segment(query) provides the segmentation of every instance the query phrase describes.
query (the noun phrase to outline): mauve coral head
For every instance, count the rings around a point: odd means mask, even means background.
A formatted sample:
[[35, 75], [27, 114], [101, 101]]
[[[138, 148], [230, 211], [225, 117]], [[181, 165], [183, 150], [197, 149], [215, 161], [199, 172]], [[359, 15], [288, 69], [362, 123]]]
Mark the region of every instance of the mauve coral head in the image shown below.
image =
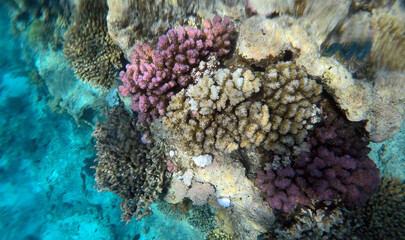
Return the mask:
[[269, 204], [273, 209], [280, 210], [284, 212], [288, 212], [292, 210], [298, 203], [304, 204], [308, 204], [309, 201], [294, 181], [294, 177], [297, 175], [294, 169], [290, 167], [282, 167], [275, 171], [271, 170], [265, 171], [260, 171], [257, 176], [255, 183], [262, 191], [266, 195], [266, 199]]
[[302, 152], [294, 165], [298, 176], [296, 180], [298, 184], [310, 198], [318, 200], [331, 200], [338, 199], [342, 200], [346, 207], [350, 209], [364, 205], [369, 197], [377, 191], [379, 184], [379, 171], [374, 163], [367, 155], [369, 152], [368, 143], [363, 136], [364, 132], [363, 127], [360, 123], [353, 123], [346, 120], [343, 115], [331, 110], [327, 114], [323, 121], [318, 124], [313, 132], [305, 139], [308, 143], [309, 151]]
[[120, 92], [125, 96], [132, 96], [132, 103], [131, 107], [133, 111], [138, 112], [138, 120], [142, 122], [146, 122], [150, 123], [152, 120], [164, 115], [171, 97], [193, 82], [193, 78], [190, 75], [192, 68], [196, 67], [200, 62], [210, 55], [223, 56], [229, 53], [231, 45], [230, 38], [234, 29], [229, 18], [223, 18], [216, 16], [213, 21], [207, 20], [203, 23], [205, 27], [204, 31], [196, 28], [187, 27], [189, 28], [180, 27], [176, 29], [170, 29], [167, 34], [163, 35], [158, 38], [157, 49], [153, 49], [149, 44], [136, 45], [131, 56], [131, 64], [126, 65], [126, 70], [120, 73], [122, 84], [119, 88]]

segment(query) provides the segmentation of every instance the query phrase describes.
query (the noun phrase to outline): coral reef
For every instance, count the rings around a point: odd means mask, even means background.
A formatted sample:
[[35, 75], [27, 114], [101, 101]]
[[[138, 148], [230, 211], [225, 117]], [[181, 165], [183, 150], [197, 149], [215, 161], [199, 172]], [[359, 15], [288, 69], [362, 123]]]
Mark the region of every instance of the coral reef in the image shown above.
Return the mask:
[[215, 216], [215, 210], [208, 204], [204, 204], [206, 205], [196, 206], [192, 206], [190, 210], [187, 215], [188, 215], [187, 222], [194, 227], [198, 229], [204, 233], [208, 233], [209, 232], [213, 229], [217, 227], [216, 225]]
[[[355, 12], [350, 18], [344, 19], [350, 5], [350, 1], [326, 1], [321, 5], [314, 3], [301, 5], [304, 9], [299, 17], [299, 22], [294, 16], [282, 15], [269, 19], [259, 15], [247, 19], [241, 23], [236, 49], [239, 56], [248, 61], [264, 67], [270, 62], [276, 60], [288, 60], [292, 59], [298, 64], [303, 66], [309, 75], [321, 78], [326, 89], [345, 112], [347, 117], [351, 121], [357, 121], [368, 120], [367, 130], [370, 134], [370, 141], [381, 142], [390, 138], [398, 131], [404, 117], [396, 114], [385, 110], [394, 107], [373, 94], [374, 72], [366, 69], [373, 68], [373, 63], [387, 69], [399, 69], [403, 61], [397, 57], [403, 51], [399, 40], [402, 36], [396, 37], [402, 30], [403, 15], [398, 9], [399, 0], [390, 7], [386, 7], [369, 12]], [[336, 43], [343, 44], [357, 43], [364, 45], [361, 50], [356, 50], [350, 55], [357, 55], [360, 60], [370, 47], [367, 43], [371, 41], [372, 45], [369, 53], [363, 60], [363, 65], [368, 73], [364, 76], [370, 79], [355, 79], [356, 75], [351, 73], [353, 67], [358, 68], [357, 64], [346, 66], [338, 61], [333, 57], [321, 56], [320, 46]], [[379, 51], [385, 51], [386, 58], [379, 58]], [[379, 27], [379, 23], [385, 23], [385, 27]], [[389, 39], [392, 44], [383, 44]], [[391, 87], [387, 86], [385, 90], [390, 91]], [[344, 51], [348, 54], [353, 51]], [[390, 15], [391, 22], [387, 20]], [[388, 65], [395, 66], [390, 68]], [[378, 125], [381, 127], [372, 127]]]
[[118, 46], [113, 42], [108, 33], [106, 19], [107, 9], [107, 5], [105, 1], [89, 0], [80, 0], [73, 17], [74, 21], [69, 27], [65, 35], [64, 50], [64, 54], [71, 64], [77, 78], [95, 85], [109, 88], [114, 84], [118, 77], [118, 70], [122, 68], [121, 59], [122, 53]]
[[220, 151], [231, 152], [241, 147], [245, 148], [263, 146], [264, 149], [273, 151], [280, 154], [289, 152], [289, 148], [302, 142], [311, 126], [318, 121], [316, 104], [319, 100], [322, 88], [316, 81], [306, 74], [304, 70], [292, 62], [281, 62], [274, 65], [269, 65], [264, 73], [254, 73], [250, 70], [239, 68], [234, 71], [227, 69], [220, 69], [214, 72], [205, 71], [203, 77], [197, 80], [196, 84], [182, 91], [173, 97], [168, 108], [168, 112], [163, 120], [165, 128], [173, 131], [183, 145], [195, 155], [216, 150]]
[[150, 0], [146, 1], [130, 0], [123, 1], [119, 0], [107, 0], [109, 11], [107, 17], [108, 30], [113, 40], [122, 50], [127, 58], [130, 59], [131, 53], [135, 46], [142, 43], [154, 41], [156, 37], [165, 33], [168, 29], [187, 24], [192, 27], [199, 27], [204, 19], [212, 19], [215, 15], [226, 16], [235, 19], [243, 19], [245, 16], [244, 5], [246, 0], [237, 0], [233, 1], [223, 0], [216, 1], [204, 0], [200, 0], [196, 1], [192, 0], [172, 1]]
[[321, 123], [317, 124], [315, 130], [306, 138], [307, 149], [302, 151], [298, 159], [294, 161], [292, 167], [281, 167], [276, 170], [268, 169], [259, 173], [256, 182], [265, 193], [270, 206], [276, 209], [288, 212], [298, 204], [310, 206], [312, 199], [324, 201], [328, 201], [336, 199], [341, 199], [347, 208], [352, 209], [356, 207], [364, 205], [369, 197], [377, 191], [379, 180], [379, 172], [375, 164], [367, 155], [370, 150], [367, 146], [368, 142], [363, 139], [361, 134], [355, 124], [348, 124], [344, 117], [339, 117], [337, 112], [330, 110]]
[[129, 222], [133, 217], [138, 221], [147, 215], [152, 213], [150, 205], [155, 202], [162, 191], [168, 177], [166, 173], [166, 165], [163, 159], [163, 147], [157, 143], [146, 145], [142, 144], [141, 139], [141, 133], [131, 123], [133, 119], [128, 115], [122, 103], [107, 113], [108, 121], [98, 125], [92, 135], [97, 139], [96, 147], [98, 156], [95, 176], [97, 183], [95, 187], [100, 191], [111, 191], [118, 195], [122, 200], [120, 204], [122, 212], [122, 220]]
[[287, 240], [310, 239], [320, 239], [324, 240], [331, 239], [356, 239], [353, 235], [353, 230], [351, 226], [351, 221], [346, 216], [344, 211], [333, 206], [328, 206], [328, 210], [324, 208], [327, 206], [315, 210], [307, 208], [303, 208], [293, 215], [278, 219], [274, 226], [274, 229], [271, 230], [261, 238], [262, 240], [269, 239], [283, 239]]
[[361, 239], [404, 239], [405, 235], [405, 185], [402, 180], [395, 178], [383, 178], [380, 188], [378, 193], [371, 197], [365, 206], [356, 210], [354, 218], [360, 226], [356, 230], [356, 235]]
[[[328, 90], [335, 98], [335, 99], [346, 112], [348, 119], [352, 121], [368, 120], [366, 128], [370, 135], [370, 140], [376, 142], [381, 142], [390, 138], [399, 130], [404, 118], [403, 109], [400, 98], [397, 98], [391, 103], [392, 98], [387, 95], [379, 95], [379, 91], [385, 92], [398, 91], [401, 89], [399, 81], [396, 79], [404, 78], [404, 62], [401, 57], [404, 53], [403, 34], [405, 27], [403, 23], [405, 16], [396, 10], [400, 1], [393, 1], [390, 3], [381, 0], [382, 5], [370, 12], [359, 11], [343, 22], [336, 35], [338, 35], [333, 37], [334, 41], [345, 44], [352, 42], [365, 43], [371, 41], [371, 48], [369, 53], [360, 65], [355, 67], [349, 66], [349, 69], [342, 68], [333, 62], [328, 63], [335, 66], [329, 69], [324, 73], [325, 81]], [[359, 68], [366, 72], [360, 75], [360, 79], [355, 79], [358, 75], [354, 71]], [[377, 84], [383, 79], [385, 84], [381, 85]], [[379, 85], [376, 89], [375, 85]]]
[[139, 113], [138, 117], [139, 121], [149, 123], [154, 119], [165, 114], [167, 105], [171, 97], [185, 87], [192, 83], [192, 78], [190, 74], [192, 68], [198, 65], [200, 61], [210, 55], [214, 55], [220, 57], [229, 53], [230, 49], [230, 37], [234, 29], [229, 18], [223, 18], [216, 16], [213, 21], [207, 20], [204, 23], [204, 30], [193, 28], [187, 28], [179, 27], [178, 30], [172, 29], [168, 31], [166, 35], [159, 36], [158, 46], [158, 50], [153, 50], [149, 44], [137, 45], [131, 56], [131, 62], [133, 63], [126, 66], [126, 71], [120, 72], [120, 77], [123, 83], [119, 88], [121, 92], [124, 96], [132, 95], [132, 102], [131, 109]]

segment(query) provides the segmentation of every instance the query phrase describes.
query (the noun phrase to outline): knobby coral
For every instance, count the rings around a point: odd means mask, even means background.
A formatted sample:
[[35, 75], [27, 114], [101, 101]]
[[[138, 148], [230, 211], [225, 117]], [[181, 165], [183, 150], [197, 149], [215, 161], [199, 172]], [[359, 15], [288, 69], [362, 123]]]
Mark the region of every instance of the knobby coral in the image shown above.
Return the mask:
[[158, 49], [154, 50], [149, 44], [136, 45], [131, 57], [131, 64], [126, 66], [126, 71], [120, 72], [120, 77], [123, 83], [119, 88], [121, 92], [124, 96], [132, 95], [132, 103], [131, 107], [133, 111], [138, 112], [139, 121], [144, 122], [149, 122], [165, 114], [168, 103], [171, 97], [185, 87], [192, 83], [192, 78], [190, 74], [192, 68], [198, 65], [200, 61], [210, 55], [223, 56], [229, 53], [230, 49], [230, 37], [234, 29], [231, 25], [231, 20], [227, 18], [222, 19], [217, 15], [212, 22], [209, 20], [204, 21], [204, 30], [190, 27], [188, 28], [179, 27], [177, 30], [173, 29], [169, 30], [166, 35], [160, 36], [158, 42]]
[[353, 237], [353, 229], [351, 225], [351, 220], [345, 216], [345, 211], [332, 205], [327, 208], [329, 209], [322, 209], [326, 206], [320, 206], [316, 209], [302, 208], [294, 214], [278, 219], [271, 230], [262, 238], [262, 240], [269, 239], [291, 240], [306, 239], [329, 240], [348, 239], [357, 239]]
[[357, 235], [363, 239], [404, 239], [405, 235], [405, 185], [402, 180], [395, 178], [383, 178], [379, 192], [372, 197], [363, 208], [359, 208], [355, 213], [355, 218], [360, 225], [357, 229]]
[[353, 124], [348, 124], [347, 120], [337, 114], [337, 112], [330, 111], [324, 119], [306, 139], [308, 145], [306, 150], [302, 151], [298, 159], [294, 161], [291, 167], [281, 167], [276, 170], [268, 169], [259, 173], [256, 182], [266, 195], [267, 200], [271, 207], [286, 212], [290, 211], [297, 203], [305, 205], [310, 205], [312, 199], [323, 201], [328, 200], [341, 199], [349, 209], [364, 205], [370, 196], [376, 192], [379, 182], [379, 172], [375, 164], [367, 155], [370, 150], [367, 146], [369, 141], [364, 140], [362, 135]]
[[281, 62], [274, 65], [269, 65], [265, 72], [254, 73], [250, 70], [239, 68], [233, 71], [229, 69], [220, 69], [216, 71], [205, 71], [202, 77], [198, 79], [196, 84], [180, 92], [173, 97], [168, 108], [168, 112], [163, 120], [165, 128], [173, 131], [183, 145], [195, 155], [216, 150], [230, 152], [239, 148], [262, 147], [267, 150], [273, 151], [279, 154], [289, 152], [290, 147], [300, 144], [306, 136], [308, 131], [317, 120], [317, 109], [316, 104], [319, 100], [322, 88], [316, 81], [306, 74], [304, 70], [292, 62]]
[[131, 123], [133, 119], [125, 110], [122, 104], [120, 106], [112, 110], [107, 113], [108, 120], [102, 124], [98, 124], [92, 135], [97, 139], [96, 149], [98, 150], [98, 164], [96, 168], [96, 186], [99, 191], [111, 191], [118, 195], [122, 200], [120, 204], [122, 212], [122, 220], [128, 222], [134, 217], [137, 221], [149, 214], [152, 214], [150, 204], [156, 201], [164, 186], [167, 179], [165, 162], [162, 158], [163, 154], [162, 146], [153, 143], [146, 145], [141, 142], [142, 134]]
[[118, 77], [118, 71], [121, 67], [121, 57], [122, 53], [118, 46], [113, 42], [108, 33], [106, 22], [107, 6], [106, 1], [90, 0], [85, 1], [80, 1], [74, 14], [74, 20], [73, 24], [69, 26], [65, 36], [64, 53], [72, 66], [77, 78], [95, 85], [110, 88], [114, 83]]

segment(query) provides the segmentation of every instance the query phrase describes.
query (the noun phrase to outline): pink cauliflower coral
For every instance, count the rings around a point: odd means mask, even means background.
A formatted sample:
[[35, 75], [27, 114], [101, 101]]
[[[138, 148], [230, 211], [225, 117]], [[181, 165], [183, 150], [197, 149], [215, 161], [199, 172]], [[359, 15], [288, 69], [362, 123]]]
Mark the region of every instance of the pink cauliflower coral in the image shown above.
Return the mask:
[[197, 66], [201, 60], [205, 59], [209, 55], [223, 56], [229, 53], [231, 44], [230, 41], [231, 34], [234, 30], [230, 19], [217, 16], [211, 21], [207, 19], [204, 23], [204, 31], [196, 28], [187, 28], [179, 27], [177, 30], [173, 29], [169, 30], [166, 35], [160, 36], [158, 40], [158, 49], [154, 49], [148, 44], [136, 45], [131, 57], [131, 64], [126, 65], [126, 71], [122, 71], [120, 75], [123, 85], [119, 86], [119, 89], [124, 96], [132, 95], [132, 110], [139, 113], [138, 117], [139, 121], [149, 123], [154, 119], [165, 114], [166, 108], [171, 97], [185, 87], [192, 83], [192, 79], [190, 75], [192, 68]]

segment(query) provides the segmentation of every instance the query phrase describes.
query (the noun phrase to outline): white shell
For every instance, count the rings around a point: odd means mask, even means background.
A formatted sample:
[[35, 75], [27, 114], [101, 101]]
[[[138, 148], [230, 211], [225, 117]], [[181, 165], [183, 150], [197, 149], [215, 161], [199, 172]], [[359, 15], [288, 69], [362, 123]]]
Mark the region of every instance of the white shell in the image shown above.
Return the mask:
[[230, 207], [230, 202], [231, 202], [229, 198], [223, 197], [219, 198], [218, 197], [218, 202], [222, 207], [226, 208]]

